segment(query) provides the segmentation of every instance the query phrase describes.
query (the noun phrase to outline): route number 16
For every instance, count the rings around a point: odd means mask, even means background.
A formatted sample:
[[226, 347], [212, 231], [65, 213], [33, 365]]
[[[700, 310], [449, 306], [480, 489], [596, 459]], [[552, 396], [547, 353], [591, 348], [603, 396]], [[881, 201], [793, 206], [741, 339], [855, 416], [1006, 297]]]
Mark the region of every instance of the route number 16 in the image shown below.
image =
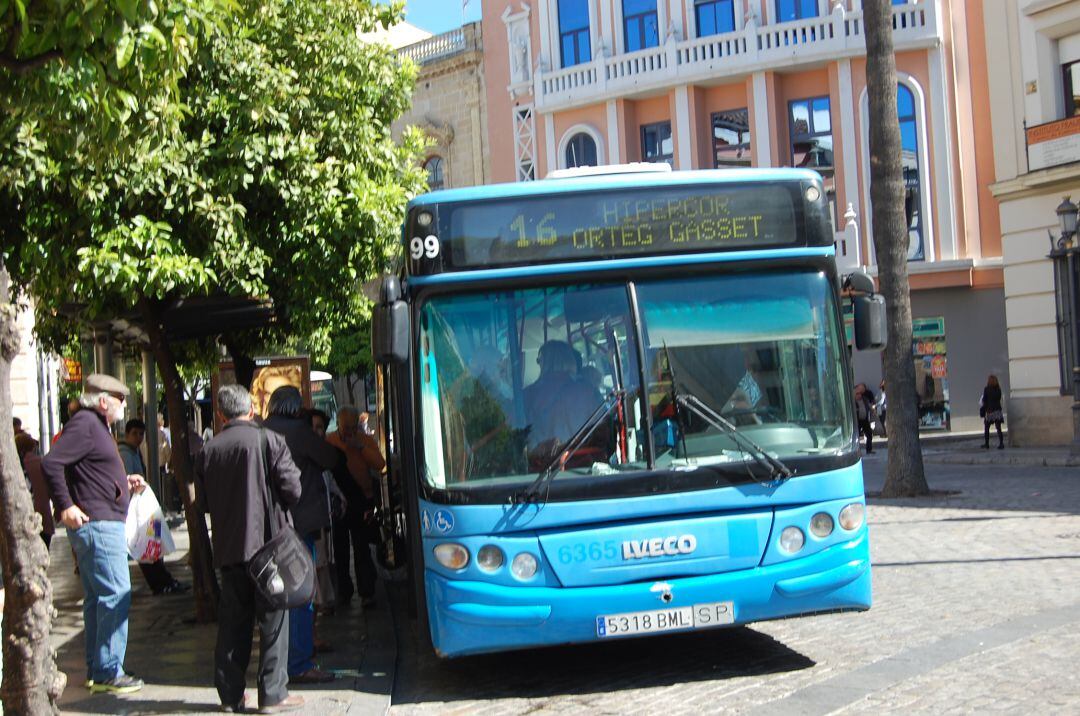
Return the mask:
[[415, 237], [411, 239], [409, 247], [412, 260], [419, 260], [425, 257], [429, 259], [433, 259], [439, 254], [440, 246], [438, 238], [434, 235], [429, 235], [425, 238]]

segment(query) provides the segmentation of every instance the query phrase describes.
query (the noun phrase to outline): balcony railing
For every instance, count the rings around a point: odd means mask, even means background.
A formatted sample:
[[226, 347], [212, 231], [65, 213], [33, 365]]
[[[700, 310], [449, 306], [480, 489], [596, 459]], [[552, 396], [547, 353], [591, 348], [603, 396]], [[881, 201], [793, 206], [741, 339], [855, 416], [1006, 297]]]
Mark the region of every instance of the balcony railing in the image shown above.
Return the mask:
[[[593, 102], [603, 96], [614, 96], [678, 84], [718, 78], [866, 54], [862, 10], [848, 11], [839, 6], [827, 16], [760, 26], [751, 21], [741, 31], [674, 42], [636, 52], [607, 57], [598, 52], [593, 61], [564, 69], [541, 71], [536, 74], [534, 90], [538, 106], [551, 109]], [[932, 46], [940, 42], [935, 0], [922, 0], [914, 3], [892, 6], [894, 43], [898, 50]]]
[[467, 45], [465, 33], [463, 27], [431, 37], [400, 49], [398, 54], [408, 57], [418, 64], [424, 64], [465, 50]]

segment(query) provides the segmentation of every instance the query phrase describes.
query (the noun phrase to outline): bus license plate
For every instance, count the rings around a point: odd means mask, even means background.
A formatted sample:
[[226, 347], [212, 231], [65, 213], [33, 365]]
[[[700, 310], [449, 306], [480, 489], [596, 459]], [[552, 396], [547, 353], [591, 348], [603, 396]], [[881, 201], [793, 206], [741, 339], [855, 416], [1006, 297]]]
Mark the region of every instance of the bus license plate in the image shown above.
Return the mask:
[[714, 627], [734, 622], [733, 602], [727, 601], [673, 608], [598, 616], [596, 620], [597, 636], [601, 638], [629, 635]]

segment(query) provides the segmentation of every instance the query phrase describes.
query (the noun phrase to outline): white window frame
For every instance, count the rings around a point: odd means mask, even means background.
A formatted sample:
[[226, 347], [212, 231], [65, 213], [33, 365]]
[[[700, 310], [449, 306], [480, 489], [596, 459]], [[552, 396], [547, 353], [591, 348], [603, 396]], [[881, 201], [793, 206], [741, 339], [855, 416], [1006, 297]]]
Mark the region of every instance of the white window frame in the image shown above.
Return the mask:
[[[777, 0], [766, 0], [766, 23], [770, 25], [776, 24], [780, 24], [777, 19], [776, 14], [776, 6]], [[829, 0], [817, 0], [818, 12], [818, 18], [827, 17], [831, 11]]]
[[[567, 69], [562, 66], [561, 43], [560, 33], [558, 0], [550, 0], [547, 11], [546, 43], [542, 37], [541, 46], [547, 48], [549, 52], [549, 63], [552, 71]], [[601, 48], [602, 35], [599, 28], [598, 0], [586, 0], [588, 5], [590, 48], [591, 61], [595, 61]], [[541, 25], [541, 33], [543, 37], [545, 28]], [[572, 67], [590, 64], [588, 63], [580, 63]], [[544, 6], [542, 2], [542, 10]]]
[[605, 166], [605, 149], [606, 145], [602, 134], [594, 126], [584, 123], [580, 123], [572, 126], [565, 131], [559, 141], [558, 146], [557, 165], [559, 169], [568, 169], [565, 153], [570, 140], [578, 134], [583, 133], [589, 135], [593, 140], [596, 146], [597, 156], [597, 166]]
[[[923, 235], [926, 248], [924, 259], [918, 263], [927, 264], [939, 260], [936, 245], [932, 195], [942, 178], [935, 176], [934, 167], [930, 162], [926, 106], [926, 94], [918, 80], [909, 74], [897, 70], [897, 82], [911, 91], [915, 102], [918, 148], [918, 158], [920, 170], [920, 199], [924, 220]], [[860, 99], [860, 117], [862, 169], [863, 209], [862, 213], [868, 245], [866, 254], [869, 265], [877, 265], [875, 247], [873, 241], [872, 213], [870, 203], [870, 169], [868, 128], [869, 124], [868, 93], [864, 86]], [[845, 185], [848, 180], [845, 174]]]
[[[686, 39], [691, 40], [698, 39], [698, 32], [696, 24], [695, 0], [683, 0], [683, 9], [687, 22]], [[744, 0], [733, 0], [734, 6], [734, 18], [735, 30], [732, 32], [741, 32], [745, 27], [745, 20], [746, 10]]]

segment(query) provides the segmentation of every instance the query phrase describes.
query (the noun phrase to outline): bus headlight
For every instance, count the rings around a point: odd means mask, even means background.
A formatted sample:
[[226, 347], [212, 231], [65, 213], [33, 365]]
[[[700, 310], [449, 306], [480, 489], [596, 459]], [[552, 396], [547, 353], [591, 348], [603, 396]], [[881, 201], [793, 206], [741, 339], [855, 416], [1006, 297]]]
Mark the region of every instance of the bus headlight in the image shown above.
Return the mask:
[[810, 530], [813, 535], [819, 538], [824, 538], [829, 536], [832, 532], [834, 528], [834, 521], [830, 514], [823, 512], [814, 514], [810, 522]]
[[495, 572], [504, 565], [504, 556], [502, 550], [494, 545], [485, 545], [478, 551], [477, 558], [477, 564], [480, 569], [486, 572]]
[[538, 569], [538, 562], [536, 557], [529, 553], [524, 552], [516, 555], [511, 565], [511, 572], [518, 580], [527, 580], [532, 578], [536, 573]]
[[865, 507], [863, 503], [851, 503], [844, 507], [839, 514], [839, 523], [845, 530], [852, 531], [859, 529], [863, 525], [865, 514]]
[[788, 526], [782, 531], [779, 540], [779, 545], [781, 550], [790, 554], [793, 554], [801, 550], [805, 542], [805, 536], [800, 528], [793, 526]]
[[440, 564], [448, 569], [455, 570], [462, 570], [469, 564], [469, 552], [463, 545], [455, 543], [443, 543], [437, 545], [434, 549], [434, 553], [437, 560]]

